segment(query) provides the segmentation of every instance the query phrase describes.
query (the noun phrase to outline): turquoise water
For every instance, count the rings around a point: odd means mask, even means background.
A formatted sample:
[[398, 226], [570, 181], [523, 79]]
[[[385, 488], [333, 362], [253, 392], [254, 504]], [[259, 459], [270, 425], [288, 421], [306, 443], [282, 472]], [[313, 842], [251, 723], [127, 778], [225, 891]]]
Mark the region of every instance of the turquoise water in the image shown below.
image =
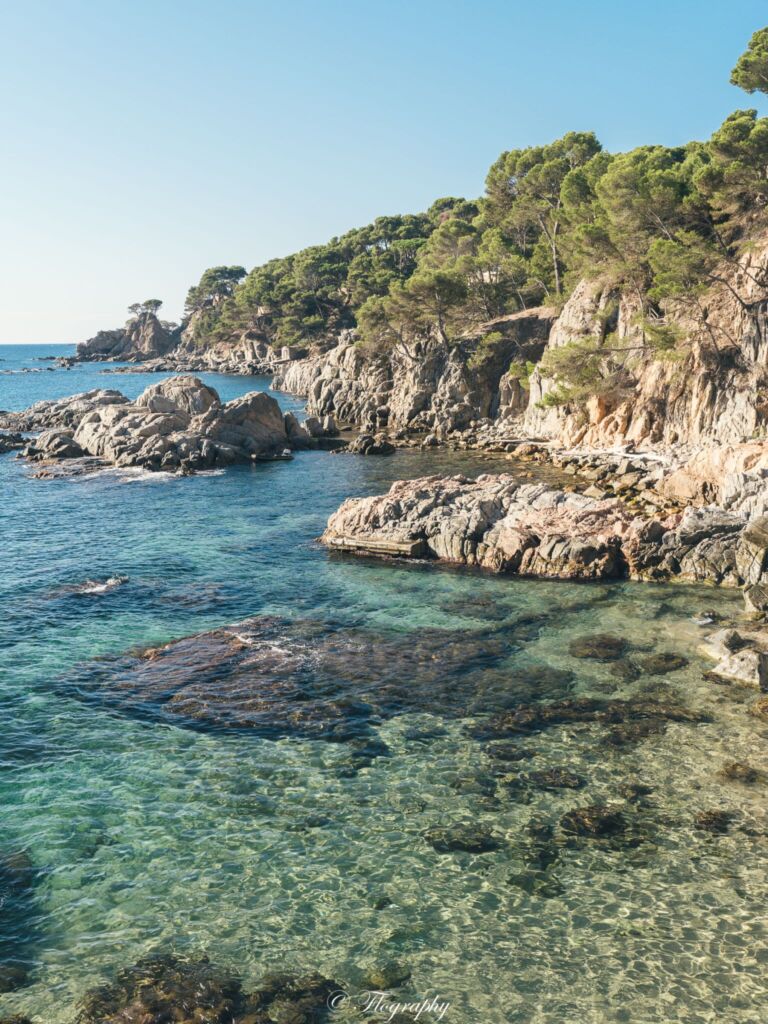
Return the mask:
[[[731, 615], [742, 602], [722, 591], [623, 584], [593, 587], [495, 578], [461, 571], [330, 557], [314, 540], [344, 497], [381, 491], [394, 479], [449, 469], [476, 472], [505, 463], [413, 452], [378, 459], [310, 452], [292, 461], [187, 478], [110, 472], [72, 480], [33, 480], [22, 461], [0, 456], [0, 685], [6, 717], [0, 743], [1, 853], [25, 850], [36, 868], [35, 884], [21, 905], [0, 909], [0, 959], [28, 971], [24, 986], [0, 997], [0, 1013], [24, 1012], [47, 1024], [71, 1021], [81, 994], [152, 949], [204, 952], [242, 974], [246, 987], [275, 966], [319, 970], [355, 991], [365, 970], [394, 958], [412, 972], [401, 994], [450, 1002], [445, 1021], [476, 1024], [630, 1021], [756, 1022], [765, 1019], [768, 897], [766, 788], [722, 780], [722, 765], [739, 759], [768, 772], [768, 730], [747, 712], [755, 694], [705, 681], [695, 614], [708, 607]], [[325, 629], [356, 640], [354, 671], [338, 668], [338, 685], [368, 696], [395, 681], [404, 694], [397, 707], [367, 719], [379, 755], [358, 761], [351, 743], [185, 727], [134, 709], [129, 700], [84, 700], [68, 685], [84, 663], [264, 614], [298, 624], [284, 644], [310, 646]], [[536, 755], [522, 764], [493, 761], [483, 734], [490, 716], [523, 703], [571, 697], [664, 699], [706, 714], [704, 724], [675, 722], [627, 746], [608, 744], [604, 724], [560, 725], [518, 741]], [[109, 385], [135, 396], [158, 375], [103, 375], [99, 364], [30, 374], [1, 371], [49, 365], [32, 357], [71, 352], [71, 347], [0, 348], [0, 408], [19, 409], [36, 400]], [[619, 804], [641, 838], [636, 844], [588, 840], [558, 847], [555, 863], [530, 883], [530, 823], [555, 824], [568, 809], [606, 802]], [[570, 640], [598, 631], [624, 637], [636, 664], [653, 652], [680, 652], [690, 663], [672, 675], [619, 678], [612, 664], [571, 657]], [[495, 851], [438, 853], [423, 838], [429, 828], [458, 823], [482, 825], [501, 839]], [[565, 765], [586, 780], [583, 789], [554, 791], [505, 785], [493, 771], [524, 772]], [[736, 816], [728, 834], [715, 835], [694, 828], [694, 814], [709, 809], [730, 809]], [[269, 384], [260, 379], [203, 375], [226, 399]], [[627, 803], [622, 786], [639, 781], [655, 790], [644, 803]], [[126, 581], [102, 591], [82, 584], [117, 577]], [[414, 651], [434, 661], [434, 672], [414, 667]], [[334, 1019], [362, 1020], [351, 1004]], [[278, 394], [283, 408], [300, 410], [298, 400]], [[109, 695], [111, 662], [106, 661], [101, 684]], [[371, 645], [369, 664], [358, 648]]]

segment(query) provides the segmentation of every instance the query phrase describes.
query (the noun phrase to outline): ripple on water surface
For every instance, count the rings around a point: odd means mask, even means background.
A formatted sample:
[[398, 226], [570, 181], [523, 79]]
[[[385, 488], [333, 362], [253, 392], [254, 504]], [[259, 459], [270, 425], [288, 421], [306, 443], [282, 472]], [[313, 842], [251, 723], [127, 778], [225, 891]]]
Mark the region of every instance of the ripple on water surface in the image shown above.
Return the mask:
[[[126, 486], [111, 476], [78, 481], [30, 481], [19, 462], [0, 460], [0, 479], [12, 543], [4, 549], [0, 665], [6, 724], [0, 743], [3, 857], [26, 850], [13, 882], [0, 861], [0, 885], [14, 890], [3, 910], [0, 956], [25, 984], [1, 997], [2, 1013], [26, 1012], [47, 1024], [70, 1021], [84, 992], [155, 949], [208, 954], [252, 987], [269, 968], [317, 969], [355, 990], [367, 969], [395, 960], [411, 969], [401, 994], [450, 1001], [445, 1019], [465, 1022], [758, 1022], [764, 1015], [766, 864], [766, 727], [748, 713], [754, 693], [705, 681], [694, 614], [708, 607], [730, 615], [738, 599], [720, 592], [623, 584], [596, 587], [507, 580], [432, 568], [330, 558], [313, 543], [329, 513], [349, 494], [370, 493], [431, 466], [419, 453], [378, 461], [310, 453], [289, 464], [236, 470], [214, 477]], [[314, 686], [340, 701], [359, 701], [351, 720], [365, 725], [327, 743], [324, 732], [222, 728], [220, 722], [172, 720], [155, 691], [142, 708], [117, 686], [128, 651], [253, 617], [268, 622], [289, 658], [287, 710]], [[621, 824], [597, 838], [560, 823], [567, 812], [597, 806]], [[584, 708], [593, 712], [543, 716], [519, 710], [532, 702]], [[721, 833], [701, 826], [713, 810], [734, 815]], [[572, 643], [596, 633], [626, 641], [613, 647]], [[742, 782], [727, 765], [746, 762], [757, 771]], [[94, 690], [75, 693], [84, 666]], [[618, 700], [636, 709], [631, 716], [616, 714]], [[349, 1008], [336, 1019], [361, 1019]]]

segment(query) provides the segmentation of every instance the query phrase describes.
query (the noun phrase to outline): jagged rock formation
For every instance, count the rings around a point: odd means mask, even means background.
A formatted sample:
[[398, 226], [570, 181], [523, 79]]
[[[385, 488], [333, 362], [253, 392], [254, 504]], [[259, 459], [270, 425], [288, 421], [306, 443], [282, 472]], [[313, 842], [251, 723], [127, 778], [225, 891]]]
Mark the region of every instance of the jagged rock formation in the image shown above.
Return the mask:
[[768, 583], [768, 518], [747, 522], [747, 515], [710, 508], [690, 508], [663, 518], [636, 517], [619, 499], [598, 499], [552, 489], [542, 484], [521, 484], [513, 476], [488, 476], [472, 480], [462, 477], [431, 477], [395, 483], [386, 495], [347, 500], [331, 517], [321, 540], [330, 547], [365, 554], [387, 554], [428, 557], [522, 575], [575, 579], [633, 578], [715, 582], [731, 586]]
[[453, 347], [437, 341], [417, 341], [410, 345], [401, 344], [386, 354], [371, 354], [357, 344], [353, 331], [342, 332], [338, 345], [327, 353], [287, 363], [276, 375], [273, 387], [307, 397], [309, 411], [317, 415], [331, 415], [369, 431], [378, 429], [453, 432], [465, 430], [480, 419], [498, 419], [521, 408], [521, 390], [505, 373], [513, 358], [540, 359], [555, 314], [547, 306], [513, 314], [487, 326], [503, 333], [505, 340], [483, 368], [473, 368], [472, 357], [478, 349], [478, 339], [469, 339]]
[[[177, 327], [166, 325], [151, 313], [143, 313], [122, 328], [100, 332], [92, 338], [78, 345], [75, 359], [81, 361], [121, 361], [139, 365], [142, 372], [196, 372], [209, 371], [245, 375], [263, 375], [276, 373], [284, 361], [306, 355], [305, 350], [285, 347], [275, 351], [266, 341], [247, 332], [235, 340], [202, 347], [197, 345], [189, 323]], [[112, 372], [130, 372], [121, 368]]]
[[38, 403], [22, 413], [5, 414], [2, 425], [25, 431], [43, 431], [23, 450], [26, 457], [38, 461], [94, 457], [110, 465], [174, 471], [200, 469], [280, 456], [289, 448], [308, 447], [314, 442], [291, 413], [283, 415], [276, 400], [264, 393], [253, 392], [222, 405], [217, 392], [192, 376], [175, 376], [146, 389], [133, 404], [118, 391], [98, 390], [63, 399]]
[[112, 330], [100, 331], [92, 338], [77, 345], [76, 358], [80, 360], [127, 360], [142, 361], [163, 356], [170, 352], [179, 342], [180, 337], [178, 329], [168, 329], [153, 313], [144, 313], [126, 323], [125, 327]]
[[[684, 307], [668, 309], [668, 318], [687, 342], [676, 359], [659, 360], [645, 347], [639, 299], [600, 281], [581, 281], [556, 318], [550, 309], [528, 310], [485, 326], [503, 333], [510, 345], [500, 349], [500, 360], [478, 370], [472, 366], [481, 338], [467, 340], [451, 347], [434, 340], [398, 346], [386, 354], [369, 355], [348, 332], [342, 335], [337, 346], [325, 354], [286, 364], [276, 375], [275, 387], [307, 397], [310, 413], [329, 414], [367, 430], [382, 429], [433, 432], [441, 438], [490, 430], [497, 437], [543, 437], [559, 445], [601, 448], [631, 445], [639, 448], [694, 449], [707, 445], [740, 444], [764, 433], [768, 419], [768, 406], [763, 397], [768, 377], [768, 304], [758, 283], [768, 266], [768, 244], [756, 243], [741, 265], [707, 295], [705, 322], [694, 322]], [[538, 364], [544, 351], [610, 333], [623, 355], [627, 383], [611, 394], [593, 398], [580, 407], [547, 408], [541, 405], [555, 384], [536, 367], [526, 382], [506, 372], [511, 355]]]

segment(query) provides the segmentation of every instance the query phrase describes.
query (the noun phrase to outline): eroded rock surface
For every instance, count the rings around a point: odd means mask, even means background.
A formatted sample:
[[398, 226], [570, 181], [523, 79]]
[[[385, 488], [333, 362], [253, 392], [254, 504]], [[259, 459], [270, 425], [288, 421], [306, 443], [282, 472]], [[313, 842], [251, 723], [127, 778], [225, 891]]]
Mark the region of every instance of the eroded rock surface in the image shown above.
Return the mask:
[[330, 518], [322, 540], [328, 547], [360, 553], [409, 555], [484, 567], [496, 572], [570, 579], [632, 578], [708, 582], [734, 586], [745, 583], [747, 569], [751, 583], [761, 582], [768, 555], [755, 552], [765, 533], [760, 525], [743, 515], [714, 508], [692, 508], [661, 518], [637, 517], [619, 498], [601, 498], [554, 489], [544, 484], [521, 483], [515, 476], [483, 475], [474, 480], [463, 477], [430, 477], [394, 483], [387, 494], [347, 500]]
[[57, 400], [41, 402], [20, 413], [7, 413], [0, 420], [4, 426], [23, 431], [42, 431], [28, 443], [23, 453], [32, 460], [45, 462], [95, 457], [110, 465], [158, 470], [201, 469], [279, 456], [287, 449], [307, 446], [313, 442], [290, 414], [284, 416], [275, 400], [265, 393], [253, 392], [222, 405], [217, 392], [193, 376], [180, 374], [148, 387], [134, 403], [115, 390], [97, 390]]

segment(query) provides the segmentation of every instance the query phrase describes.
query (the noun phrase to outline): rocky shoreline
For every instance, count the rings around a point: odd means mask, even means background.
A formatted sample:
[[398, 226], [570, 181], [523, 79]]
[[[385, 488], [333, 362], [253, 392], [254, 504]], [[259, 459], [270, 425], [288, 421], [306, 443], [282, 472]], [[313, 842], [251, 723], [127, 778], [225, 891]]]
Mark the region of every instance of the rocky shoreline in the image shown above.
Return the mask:
[[519, 575], [582, 580], [632, 578], [637, 580], [699, 582], [744, 587], [748, 609], [761, 612], [768, 609], [768, 517], [750, 517], [745, 510], [692, 506], [651, 516], [641, 515], [618, 497], [555, 490], [542, 484], [522, 484], [514, 475], [485, 476], [472, 480], [465, 477], [431, 477], [394, 483], [386, 495], [347, 500], [330, 518], [321, 541], [330, 548], [361, 554], [421, 557]]
[[[95, 465], [144, 468], [151, 471], [186, 472], [270, 459], [290, 458], [292, 449], [311, 447], [317, 442], [290, 412], [283, 415], [276, 400], [263, 392], [253, 392], [227, 403], [221, 403], [218, 393], [193, 376], [173, 376], [147, 388], [133, 403], [116, 390], [96, 390], [56, 400], [39, 402], [23, 412], [0, 414], [0, 427], [6, 431], [0, 441], [6, 451], [20, 449], [19, 456], [47, 467], [65, 466], [72, 472]], [[38, 432], [32, 439], [24, 439], [24, 433]]]

